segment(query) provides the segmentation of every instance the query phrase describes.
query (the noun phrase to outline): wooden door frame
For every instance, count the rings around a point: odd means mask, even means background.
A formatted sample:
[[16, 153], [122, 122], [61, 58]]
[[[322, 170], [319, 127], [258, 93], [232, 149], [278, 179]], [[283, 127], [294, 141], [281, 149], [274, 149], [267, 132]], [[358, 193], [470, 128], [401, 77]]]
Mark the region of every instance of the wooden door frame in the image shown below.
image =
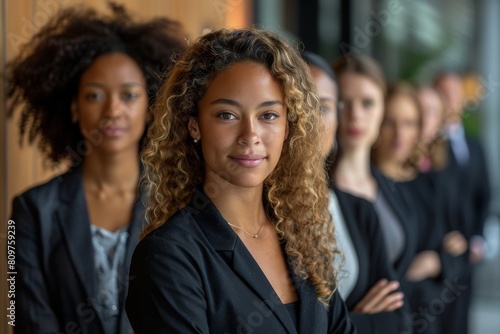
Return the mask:
[[7, 205], [7, 188], [6, 157], [7, 153], [6, 140], [6, 116], [5, 81], [3, 73], [5, 67], [6, 57], [6, 21], [5, 8], [6, 4], [5, 0], [0, 0], [0, 88], [0, 189], [1, 193], [0, 198], [0, 260], [0, 272], [2, 273], [0, 281], [0, 302], [1, 314], [3, 319], [0, 323], [0, 332], [6, 333], [10, 333], [7, 323], [6, 313], [7, 309], [6, 261], [6, 239]]

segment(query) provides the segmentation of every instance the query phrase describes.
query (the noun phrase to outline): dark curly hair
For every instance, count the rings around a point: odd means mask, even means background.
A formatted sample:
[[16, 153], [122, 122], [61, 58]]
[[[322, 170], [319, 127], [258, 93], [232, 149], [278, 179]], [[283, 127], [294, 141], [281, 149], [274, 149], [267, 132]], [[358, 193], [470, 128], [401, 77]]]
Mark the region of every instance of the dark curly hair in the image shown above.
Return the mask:
[[62, 10], [45, 25], [21, 50], [20, 54], [6, 66], [8, 112], [11, 116], [19, 107], [21, 144], [26, 136], [31, 145], [37, 138], [39, 148], [54, 167], [65, 160], [75, 163], [75, 157], [69, 153], [84, 139], [77, 124], [72, 124], [70, 108], [72, 100], [76, 94], [81, 76], [98, 56], [116, 52], [124, 53], [133, 59], [143, 71], [146, 83], [150, 106], [154, 103], [156, 94], [163, 80], [163, 74], [170, 65], [175, 54], [181, 52], [186, 46], [184, 33], [179, 23], [163, 17], [143, 22], [134, 22], [122, 6], [110, 2], [111, 15], [98, 14], [95, 10], [82, 7], [72, 7]]

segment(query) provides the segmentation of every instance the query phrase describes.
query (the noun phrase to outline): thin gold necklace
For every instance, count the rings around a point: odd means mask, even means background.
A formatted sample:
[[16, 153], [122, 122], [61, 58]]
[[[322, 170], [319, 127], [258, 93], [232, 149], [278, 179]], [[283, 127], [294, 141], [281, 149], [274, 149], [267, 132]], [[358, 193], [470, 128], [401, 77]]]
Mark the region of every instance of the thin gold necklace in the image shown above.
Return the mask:
[[232, 224], [226, 220], [227, 224], [235, 228], [239, 229], [248, 235], [254, 238], [258, 238], [259, 235], [265, 223], [265, 222], [261, 224], [261, 225], [259, 229], [256, 234], [253, 234], [248, 232], [239, 226]]

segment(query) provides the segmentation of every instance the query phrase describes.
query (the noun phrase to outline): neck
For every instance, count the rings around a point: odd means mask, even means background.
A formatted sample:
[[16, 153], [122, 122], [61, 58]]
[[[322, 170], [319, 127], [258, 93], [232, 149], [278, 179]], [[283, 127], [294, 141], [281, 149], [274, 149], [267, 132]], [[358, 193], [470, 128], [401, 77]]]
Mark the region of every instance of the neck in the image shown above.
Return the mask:
[[446, 128], [451, 129], [456, 129], [461, 127], [462, 125], [461, 119], [457, 118], [459, 119], [453, 119], [446, 122]]
[[366, 180], [367, 178], [371, 178], [370, 159], [370, 149], [353, 149], [345, 150], [339, 160], [335, 173], [335, 179], [341, 180], [345, 182], [349, 182], [351, 180]]
[[371, 172], [370, 163], [370, 148], [365, 149], [350, 149], [344, 152], [343, 156], [341, 156], [335, 172], [333, 181], [339, 189], [367, 199], [371, 201], [375, 201], [377, 190], [377, 184]]
[[[264, 223], [268, 220], [263, 205], [263, 186], [251, 188], [244, 188], [233, 185], [228, 182], [221, 179], [216, 184], [219, 190], [211, 192], [206, 191], [208, 196], [212, 201], [226, 221], [233, 225], [237, 226], [247, 232], [253, 234], [257, 233]], [[205, 188], [207, 189], [207, 182], [205, 182]]]
[[83, 174], [84, 180], [89, 189], [96, 191], [119, 190], [127, 191], [128, 190], [136, 191], [138, 184], [140, 171], [139, 170], [139, 156], [138, 151], [131, 151], [113, 155], [93, 153], [89, 154], [83, 161]]
[[375, 161], [375, 164], [380, 171], [385, 175], [394, 180], [397, 180], [401, 178], [401, 174], [404, 169], [403, 165], [401, 164], [397, 161], [386, 159], [379, 159]]
[[398, 181], [403, 181], [409, 179], [409, 171], [411, 170], [399, 161], [391, 159], [376, 159], [375, 163], [382, 173], [392, 179]]

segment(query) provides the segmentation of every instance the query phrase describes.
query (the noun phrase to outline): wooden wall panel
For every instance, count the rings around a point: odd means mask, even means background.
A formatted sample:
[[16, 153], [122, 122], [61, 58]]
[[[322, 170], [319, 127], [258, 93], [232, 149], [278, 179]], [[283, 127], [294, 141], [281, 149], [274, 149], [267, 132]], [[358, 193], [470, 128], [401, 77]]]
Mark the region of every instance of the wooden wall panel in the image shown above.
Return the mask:
[[[6, 108], [5, 103], [5, 88], [3, 76], [1, 74], [6, 62], [6, 50], [5, 43], [6, 45], [5, 6], [5, 0], [0, 0], [0, 192], [0, 220], [1, 218], [0, 226], [6, 218], [6, 201], [7, 197], [5, 165], [7, 156], [6, 147], [6, 118], [2, 112]], [[0, 242], [3, 241], [4, 231], [0, 230]]]
[[[17, 145], [19, 138], [17, 131], [15, 131], [15, 126], [18, 122], [17, 118], [7, 120], [5, 113], [5, 99], [1, 99], [2, 109], [1, 115], [3, 128], [2, 133], [4, 140], [2, 150], [3, 154], [2, 169], [2, 176], [5, 181], [3, 190], [6, 196], [2, 198], [4, 210], [2, 210], [2, 220], [0, 224], [2, 235], [0, 246], [2, 273], [6, 272], [6, 224], [10, 209], [10, 203], [13, 195], [19, 189], [35, 182], [33, 160], [34, 162], [34, 150], [30, 149], [19, 150]], [[4, 56], [3, 62], [7, 61], [16, 55], [21, 44], [28, 40], [31, 36], [33, 32], [29, 24], [32, 17], [32, 1], [24, 0], [13, 2], [15, 1], [3, 0], [2, 5], [3, 12], [2, 22], [4, 29], [2, 32], [2, 52]], [[5, 333], [9, 333], [11, 329], [7, 322], [6, 312], [7, 306], [7, 296], [6, 275], [2, 275], [0, 282], [2, 297], [0, 303], [2, 318], [0, 323], [2, 327], [0, 330]]]
[[[224, 4], [226, 1], [226, 5], [224, 8], [225, 12], [223, 12], [225, 21], [224, 24], [226, 27], [237, 28], [241, 28], [250, 27], [252, 24], [253, 13], [252, 10], [253, 5], [252, 1], [242, 0], [232, 0], [230, 1], [218, 0], [219, 5]], [[217, 4], [217, 0], [213, 1]]]
[[[221, 13], [219, 9], [221, 3], [225, 6], [226, 0], [185, 0], [166, 1], [144, 0], [123, 0], [118, 2], [124, 4], [130, 13], [141, 19], [145, 19], [157, 16], [165, 16], [171, 19], [179, 21], [182, 23], [190, 38], [193, 39], [200, 35], [205, 28], [214, 28], [223, 27], [225, 22], [224, 9]], [[107, 11], [107, 5], [101, 0], [84, 0], [77, 2], [82, 2], [101, 11]], [[230, 2], [235, 0], [227, 0], [229, 4]]]
[[[20, 150], [18, 146], [19, 141], [19, 137], [17, 129], [18, 117], [14, 117], [6, 121], [6, 151], [7, 155], [6, 164], [7, 182], [6, 186], [7, 192], [9, 198], [21, 188], [33, 183], [34, 172], [33, 163], [34, 150], [30, 149], [24, 149]], [[6, 13], [5, 27], [6, 27], [6, 41], [5, 49], [7, 61], [12, 58], [18, 53], [20, 46], [30, 39], [33, 32], [29, 24], [32, 13], [32, 2], [24, 0], [19, 2], [7, 1], [5, 9]], [[15, 171], [15, 173], [10, 173], [10, 171]]]
[[[61, 168], [55, 171], [45, 167], [44, 161], [35, 147], [26, 144], [19, 146], [18, 116], [9, 119], [5, 116], [6, 104], [3, 94], [5, 88], [0, 81], [0, 161], [0, 185], [1, 189], [0, 198], [0, 272], [6, 273], [5, 241], [7, 220], [10, 215], [11, 205], [13, 197], [36, 184], [46, 181], [62, 171]], [[252, 25], [252, 0], [119, 0], [115, 2], [124, 4], [132, 15], [140, 19], [146, 19], [158, 16], [164, 16], [181, 22], [190, 40], [194, 40], [203, 33], [205, 29], [214, 29], [226, 26], [238, 28]], [[102, 0], [0, 0], [0, 58], [1, 74], [6, 62], [16, 56], [22, 44], [28, 42], [32, 35], [41, 27], [62, 7], [82, 4], [95, 8], [100, 11], [107, 11], [106, 1]], [[7, 323], [4, 313], [7, 307], [6, 286], [5, 275], [1, 276], [0, 283], [0, 333], [9, 333], [10, 329]]]
[[[6, 151], [6, 120], [1, 111], [5, 110], [4, 81], [1, 75], [2, 70], [0, 69], [0, 192], [0, 229], [0, 273], [3, 273], [0, 277], [0, 305], [1, 310], [0, 315], [2, 319], [0, 321], [0, 332], [5, 333], [9, 333], [9, 329], [7, 323], [6, 313], [7, 303], [7, 291], [5, 282], [6, 278], [6, 264], [6, 221], [7, 217], [6, 213], [7, 209], [7, 197], [5, 164], [7, 156]], [[6, 60], [6, 52], [5, 43], [6, 31], [5, 0], [0, 0], [0, 67], [3, 68]]]

